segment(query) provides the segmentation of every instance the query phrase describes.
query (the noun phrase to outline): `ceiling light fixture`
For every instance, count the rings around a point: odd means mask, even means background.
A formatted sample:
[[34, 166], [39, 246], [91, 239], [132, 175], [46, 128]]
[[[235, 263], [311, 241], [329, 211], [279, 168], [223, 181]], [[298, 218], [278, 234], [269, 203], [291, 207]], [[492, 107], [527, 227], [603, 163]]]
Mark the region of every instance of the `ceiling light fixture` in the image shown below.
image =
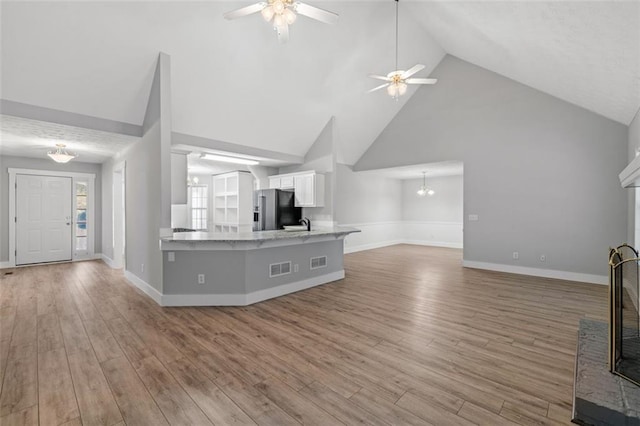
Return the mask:
[[258, 165], [259, 161], [244, 158], [224, 156], [220, 155], [204, 153], [199, 158], [212, 161], [216, 161], [230, 163], [248, 165]]
[[293, 24], [297, 18], [297, 14], [303, 15], [315, 20], [328, 24], [335, 25], [338, 19], [338, 15], [332, 12], [292, 0], [268, 0], [268, 1], [253, 4], [224, 14], [225, 19], [232, 20], [259, 12], [266, 21], [272, 23], [277, 33], [279, 43], [286, 43], [289, 39], [289, 25]]
[[66, 163], [78, 156], [77, 154], [73, 154], [69, 153], [65, 150], [66, 146], [65, 144], [56, 144], [56, 149], [48, 152], [47, 155], [57, 163]]
[[370, 93], [387, 87], [387, 93], [396, 100], [407, 92], [407, 84], [435, 84], [438, 79], [424, 78], [408, 78], [425, 68], [426, 65], [418, 64], [406, 71], [398, 69], [398, 9], [399, 1], [395, 0], [396, 6], [395, 57], [395, 71], [390, 72], [385, 76], [370, 74], [369, 77], [376, 79], [387, 82], [370, 90], [366, 93]]
[[420, 188], [417, 192], [419, 196], [423, 197], [426, 195], [432, 196], [436, 193], [435, 192], [434, 190], [426, 186], [426, 172], [422, 172], [423, 176], [423, 182], [421, 187]]

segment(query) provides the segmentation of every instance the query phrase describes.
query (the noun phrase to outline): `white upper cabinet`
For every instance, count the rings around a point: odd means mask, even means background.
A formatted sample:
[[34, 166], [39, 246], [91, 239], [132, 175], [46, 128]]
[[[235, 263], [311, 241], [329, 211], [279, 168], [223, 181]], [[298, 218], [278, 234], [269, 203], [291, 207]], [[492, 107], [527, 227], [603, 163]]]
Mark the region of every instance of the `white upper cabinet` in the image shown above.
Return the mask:
[[295, 207], [323, 207], [325, 195], [325, 175], [310, 171], [283, 175], [275, 175], [269, 177], [269, 187], [273, 189], [294, 189], [295, 195]]

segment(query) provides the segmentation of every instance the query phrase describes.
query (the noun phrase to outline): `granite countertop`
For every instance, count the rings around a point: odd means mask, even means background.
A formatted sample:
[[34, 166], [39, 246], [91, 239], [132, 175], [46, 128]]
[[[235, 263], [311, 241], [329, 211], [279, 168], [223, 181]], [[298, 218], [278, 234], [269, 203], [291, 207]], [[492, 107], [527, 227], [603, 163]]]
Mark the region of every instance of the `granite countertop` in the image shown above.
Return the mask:
[[320, 227], [314, 228], [310, 231], [290, 231], [280, 230], [230, 233], [214, 232], [194, 232], [174, 233], [173, 236], [161, 238], [161, 242], [184, 242], [188, 243], [207, 242], [258, 242], [293, 239], [306, 239], [318, 236], [343, 236], [351, 233], [360, 232], [360, 230], [355, 228], [338, 226], [332, 227]]

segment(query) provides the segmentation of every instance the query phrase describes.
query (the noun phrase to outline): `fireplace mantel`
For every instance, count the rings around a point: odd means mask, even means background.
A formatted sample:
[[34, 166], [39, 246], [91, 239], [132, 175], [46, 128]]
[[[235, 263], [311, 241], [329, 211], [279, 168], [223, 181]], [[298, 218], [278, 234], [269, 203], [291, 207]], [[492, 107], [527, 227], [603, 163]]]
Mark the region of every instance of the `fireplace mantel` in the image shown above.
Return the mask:
[[640, 187], [640, 156], [636, 156], [619, 175], [620, 182], [623, 188]]

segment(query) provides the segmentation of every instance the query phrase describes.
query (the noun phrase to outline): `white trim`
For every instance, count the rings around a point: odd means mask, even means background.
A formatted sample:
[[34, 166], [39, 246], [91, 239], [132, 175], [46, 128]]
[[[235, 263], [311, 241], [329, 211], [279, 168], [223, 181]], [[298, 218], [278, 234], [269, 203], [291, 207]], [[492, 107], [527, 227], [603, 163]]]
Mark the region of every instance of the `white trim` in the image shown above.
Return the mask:
[[344, 254], [347, 254], [362, 251], [380, 248], [395, 245], [401, 244], [404, 242], [401, 240], [390, 240], [388, 241], [378, 242], [374, 243], [345, 247], [344, 250]]
[[421, 225], [419, 224], [432, 225], [453, 226], [463, 226], [463, 222], [452, 222], [430, 221], [418, 221], [409, 220], [405, 221], [401, 221], [400, 223], [405, 224], [412, 224]]
[[35, 175], [44, 176], [58, 176], [75, 178], [90, 179], [95, 179], [95, 174], [91, 173], [68, 172], [66, 171], [54, 171], [42, 170], [30, 169], [8, 168], [8, 174], [15, 174]]
[[117, 269], [115, 263], [115, 261], [103, 253], [101, 255], [101, 260], [111, 268], [113, 269]]
[[415, 240], [405, 239], [400, 243], [405, 244], [428, 246], [448, 248], [463, 249], [463, 243], [449, 242], [432, 241], [426, 240]]
[[636, 156], [623, 170], [619, 175], [619, 179], [622, 187], [625, 188], [638, 186], [635, 181], [640, 178], [640, 156]]
[[[9, 220], [16, 217], [16, 174], [44, 176], [67, 177], [72, 179], [72, 198], [74, 202], [72, 209], [72, 248], [71, 253], [72, 257], [71, 261], [93, 259], [95, 250], [94, 244], [95, 238], [95, 207], [94, 198], [96, 197], [95, 188], [95, 183], [96, 175], [92, 173], [86, 173], [14, 168], [8, 168], [9, 180], [9, 215], [7, 219], [9, 223], [9, 267], [16, 267], [16, 225], [15, 220]], [[79, 256], [76, 255], [75, 244], [75, 225], [76, 221], [75, 212], [75, 198], [76, 194], [75, 187], [76, 180], [79, 180], [88, 182], [87, 197], [88, 195], [87, 216], [87, 221], [88, 225], [87, 234], [87, 253]]]
[[303, 280], [245, 294], [202, 294], [162, 295], [160, 305], [164, 306], [244, 306], [303, 290], [323, 284], [343, 279], [345, 275], [344, 269], [335, 272]]
[[41, 266], [46, 265], [51, 265], [69, 263], [81, 262], [85, 261], [98, 260], [102, 259], [102, 255], [99, 253], [92, 255], [83, 257], [70, 260], [57, 261], [53, 262], [46, 262], [30, 264], [20, 265], [14, 265], [9, 262], [0, 262], [0, 269], [15, 268], [24, 268]]
[[473, 261], [463, 260], [462, 267], [487, 270], [517, 274], [564, 280], [590, 283], [602, 285], [608, 285], [608, 277], [604, 276], [564, 271], [544, 269], [490, 263]]
[[435, 241], [399, 239], [400, 240], [392, 240], [380, 242], [349, 247], [345, 247], [344, 252], [346, 254], [362, 251], [380, 248], [394, 245], [405, 244], [427, 246], [462, 249], [464, 244], [460, 243], [444, 242]]
[[137, 276], [131, 272], [125, 269], [124, 274], [125, 278], [133, 285], [139, 289], [151, 298], [158, 304], [162, 305], [162, 299], [163, 295], [159, 291]]
[[349, 227], [373, 226], [388, 225], [394, 225], [406, 223], [403, 221], [382, 221], [380, 222], [366, 222], [362, 223], [346, 224], [338, 223], [338, 226]]

